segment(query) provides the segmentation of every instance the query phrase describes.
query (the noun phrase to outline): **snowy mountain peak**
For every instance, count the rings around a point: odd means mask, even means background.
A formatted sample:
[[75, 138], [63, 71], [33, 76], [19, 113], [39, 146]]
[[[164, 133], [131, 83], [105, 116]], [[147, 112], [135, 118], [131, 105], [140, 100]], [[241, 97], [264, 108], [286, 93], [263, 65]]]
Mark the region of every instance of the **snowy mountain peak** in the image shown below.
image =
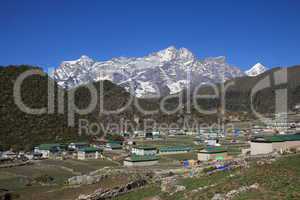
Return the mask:
[[195, 57], [192, 52], [185, 48], [176, 49], [176, 47], [175, 46], [171, 46], [167, 48], [159, 51], [156, 53], [155, 53], [151, 55], [157, 56], [162, 60], [160, 61], [164, 61], [168, 62], [168, 61], [184, 59], [185, 60], [194, 59]]
[[194, 59], [195, 57], [192, 52], [185, 48], [180, 48], [179, 51], [179, 57], [185, 59]]
[[170, 46], [165, 49], [160, 51], [177, 51], [176, 47], [173, 45]]
[[80, 60], [93, 60], [91, 58], [86, 55], [82, 55], [80, 58]]
[[67, 61], [63, 61], [61, 64], [61, 66], [66, 66], [64, 65], [71, 66], [77, 67], [79, 65], [88, 65], [94, 63], [94, 60], [89, 57], [85, 55], [82, 55], [79, 59], [75, 60]]
[[171, 46], [167, 48], [157, 52], [156, 55], [163, 61], [170, 61], [176, 58], [177, 53], [177, 49], [173, 46]]
[[255, 64], [251, 69], [250, 69], [246, 71], [245, 72], [246, 75], [251, 76], [256, 76], [265, 72], [266, 70], [267, 72], [267, 68], [263, 65], [260, 63]]
[[[119, 57], [104, 61], [95, 61], [87, 56], [81, 56], [80, 59], [72, 61], [65, 61], [53, 72], [53, 78], [62, 86], [66, 88], [71, 88], [79, 85], [101, 80], [109, 80], [118, 85], [124, 87], [127, 91], [132, 91], [138, 97], [147, 97], [153, 94], [158, 94], [162, 95], [178, 93], [189, 86], [194, 87], [204, 82], [221, 82], [236, 77], [245, 75], [241, 70], [226, 63], [225, 57], [219, 57], [209, 58], [202, 60], [197, 59], [192, 52], [185, 48], [176, 49], [173, 45], [167, 48], [143, 57]], [[130, 90], [129, 86], [134, 87]]]

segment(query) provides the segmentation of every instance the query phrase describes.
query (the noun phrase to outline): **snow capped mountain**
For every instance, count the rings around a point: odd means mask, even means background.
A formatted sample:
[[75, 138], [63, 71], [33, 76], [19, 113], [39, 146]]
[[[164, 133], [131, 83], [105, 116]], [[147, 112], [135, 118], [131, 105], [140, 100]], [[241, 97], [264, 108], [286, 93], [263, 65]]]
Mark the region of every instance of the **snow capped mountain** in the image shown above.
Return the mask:
[[65, 61], [53, 72], [53, 78], [62, 86], [66, 88], [71, 88], [79, 85], [101, 80], [109, 80], [123, 87], [128, 91], [139, 97], [148, 97], [152, 95], [157, 95], [174, 94], [179, 92], [185, 88], [191, 86], [195, 86], [204, 82], [221, 82], [236, 77], [245, 75], [241, 70], [226, 63], [225, 57], [213, 57], [202, 60], [197, 59], [195, 55], [186, 48], [177, 49], [173, 46], [170, 47], [143, 57], [120, 57], [105, 61], [95, 61], [87, 56], [83, 56], [79, 59], [74, 61]]
[[266, 70], [267, 72], [267, 68], [263, 65], [260, 63], [255, 64], [251, 69], [250, 69], [246, 71], [245, 72], [246, 75], [251, 76], [256, 76], [265, 72]]

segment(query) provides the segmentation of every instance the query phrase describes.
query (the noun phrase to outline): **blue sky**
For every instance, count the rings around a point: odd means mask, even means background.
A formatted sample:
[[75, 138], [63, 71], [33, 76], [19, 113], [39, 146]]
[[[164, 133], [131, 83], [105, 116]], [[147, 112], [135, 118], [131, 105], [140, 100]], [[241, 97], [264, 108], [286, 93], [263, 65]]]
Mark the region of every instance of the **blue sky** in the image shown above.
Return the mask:
[[28, 64], [37, 65], [45, 68], [58, 66], [62, 60], [70, 60], [79, 58], [83, 53], [97, 60], [104, 60], [120, 56], [142, 56], [167, 47], [171, 45], [188, 48], [200, 58], [224, 55], [229, 63], [237, 66], [245, 70], [259, 61], [269, 67], [276, 66], [288, 66], [300, 63], [300, 0], [253, 0], [249, 1], [231, 0], [211, 0], [207, 1], [197, 0], [180, 1], [172, 0], [90, 0], [74, 0], [70, 1], [58, 0], [0, 0], [0, 65], [17, 64]]

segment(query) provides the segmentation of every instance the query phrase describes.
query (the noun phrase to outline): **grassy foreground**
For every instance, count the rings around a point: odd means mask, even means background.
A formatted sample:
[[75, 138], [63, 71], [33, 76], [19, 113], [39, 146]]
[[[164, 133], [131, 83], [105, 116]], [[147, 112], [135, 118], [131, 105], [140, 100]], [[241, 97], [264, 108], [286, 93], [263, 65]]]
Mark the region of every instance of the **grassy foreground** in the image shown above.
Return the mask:
[[[153, 185], [148, 187], [125, 195], [118, 198], [118, 200], [137, 200], [146, 199], [152, 197], [158, 197], [162, 200], [187, 199], [192, 200], [210, 199], [217, 193], [221, 193], [225, 194], [242, 186], [248, 186], [255, 183], [259, 183], [259, 188], [256, 190], [250, 190], [235, 197], [235, 199], [243, 200], [246, 199], [263, 199], [268, 200], [272, 199], [285, 200], [289, 199], [292, 200], [300, 199], [300, 155], [294, 155], [279, 159], [271, 164], [267, 164], [260, 166], [253, 162], [250, 169], [243, 169], [226, 172], [221, 172], [208, 176], [197, 178], [185, 178], [179, 181], [179, 185], [184, 185], [187, 189], [183, 192], [177, 193], [171, 196], [161, 192], [158, 185]], [[191, 191], [207, 185], [215, 185], [215, 186], [205, 189], [200, 192], [191, 192]]]
[[[54, 200], [52, 199], [61, 200], [72, 200], [77, 198], [79, 194], [88, 194], [100, 187], [107, 188], [116, 186], [122, 183], [126, 183], [126, 177], [121, 177], [114, 179], [106, 180], [98, 184], [91, 185], [72, 188], [67, 186], [65, 183], [68, 178], [78, 175], [83, 174], [108, 166], [117, 166], [114, 162], [103, 160], [89, 160], [85, 161], [75, 160], [45, 160], [34, 163], [34, 165], [0, 169], [0, 188], [4, 188], [14, 192], [19, 197], [12, 199], [25, 200]], [[36, 183], [32, 183], [28, 180], [35, 180], [39, 178], [47, 177], [54, 179], [42, 185]]]

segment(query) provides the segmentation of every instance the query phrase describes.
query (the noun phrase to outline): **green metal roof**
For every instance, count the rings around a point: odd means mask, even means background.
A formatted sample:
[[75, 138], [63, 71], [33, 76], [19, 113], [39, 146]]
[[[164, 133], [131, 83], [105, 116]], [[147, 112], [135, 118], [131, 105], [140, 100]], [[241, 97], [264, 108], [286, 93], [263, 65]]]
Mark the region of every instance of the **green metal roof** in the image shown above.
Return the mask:
[[277, 142], [294, 141], [300, 141], [300, 134], [298, 133], [299, 134], [282, 135], [265, 136], [260, 137], [256, 138], [250, 141], [255, 142], [268, 143]]
[[63, 145], [59, 144], [55, 143], [56, 144], [41, 144], [37, 147], [41, 150], [50, 150], [54, 148], [59, 148]]
[[144, 155], [144, 156], [132, 154], [129, 158], [126, 159], [127, 161], [138, 162], [150, 161], [154, 161], [159, 159], [159, 156], [153, 155]]
[[217, 153], [222, 153], [227, 152], [227, 150], [221, 147], [208, 147], [204, 149], [199, 152], [200, 153], [206, 153], [210, 154]]
[[79, 149], [79, 151], [87, 153], [93, 153], [99, 151], [97, 148], [93, 147], [87, 147]]
[[145, 146], [139, 146], [133, 147], [137, 149], [151, 150], [156, 150], [157, 148], [156, 147], [144, 145]]
[[192, 149], [191, 147], [179, 146], [171, 146], [167, 147], [160, 147], [159, 150], [161, 152], [169, 152], [184, 151], [191, 151]]

